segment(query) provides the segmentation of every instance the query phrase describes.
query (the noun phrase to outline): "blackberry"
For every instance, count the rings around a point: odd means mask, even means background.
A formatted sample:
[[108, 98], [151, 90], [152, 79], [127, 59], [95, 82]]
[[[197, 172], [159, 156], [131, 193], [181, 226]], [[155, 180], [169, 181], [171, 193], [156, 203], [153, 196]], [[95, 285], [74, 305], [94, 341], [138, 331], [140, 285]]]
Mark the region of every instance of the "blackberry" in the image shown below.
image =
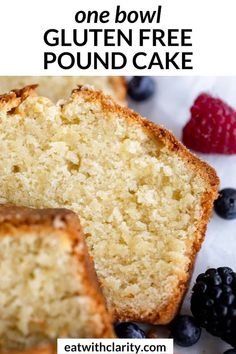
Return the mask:
[[216, 269], [211, 268], [204, 273], [199, 275], [193, 288], [191, 300], [191, 310], [193, 315], [199, 324], [201, 326], [213, 335], [221, 338], [234, 347], [236, 347], [236, 275], [230, 267], [221, 267]]

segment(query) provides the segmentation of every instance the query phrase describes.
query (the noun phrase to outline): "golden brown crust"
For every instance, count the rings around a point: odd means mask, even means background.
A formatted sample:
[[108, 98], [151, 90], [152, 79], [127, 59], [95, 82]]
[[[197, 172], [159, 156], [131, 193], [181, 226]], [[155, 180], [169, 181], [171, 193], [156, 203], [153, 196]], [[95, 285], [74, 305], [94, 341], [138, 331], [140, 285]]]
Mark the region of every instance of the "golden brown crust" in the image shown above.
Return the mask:
[[17, 89], [13, 90], [6, 94], [0, 95], [0, 109], [10, 111], [10, 110], [15, 108], [28, 97], [35, 94], [35, 89], [36, 89], [38, 85], [30, 85], [21, 89]]
[[[109, 87], [111, 90], [113, 98], [117, 100], [120, 104], [127, 104], [127, 86], [126, 81], [124, 76], [108, 76], [107, 79], [106, 83]], [[6, 87], [6, 83], [10, 81], [7, 86], [12, 91], [16, 93], [19, 92], [19, 93], [18, 97], [21, 97], [22, 95], [20, 92], [22, 90], [18, 90], [17, 87], [22, 82], [26, 85], [32, 85], [26, 87], [31, 87], [32, 89], [37, 88], [38, 85], [33, 85], [29, 83], [32, 83], [32, 77], [30, 81], [28, 77], [17, 77], [13, 78], [13, 82], [12, 83], [11, 77], [3, 77], [1, 78], [0, 79], [0, 90], [2, 85]], [[40, 77], [33, 77], [34, 82], [33, 83], [37, 83], [40, 84]], [[41, 90], [41, 94], [43, 95], [47, 95], [47, 90], [45, 89], [46, 90]], [[80, 77], [78, 77], [78, 82], [76, 83], [80, 84]], [[15, 87], [9, 87], [10, 83]], [[71, 93], [68, 90], [67, 94]], [[61, 100], [64, 97], [60, 97]], [[28, 94], [29, 90], [27, 89]]]
[[112, 76], [108, 78], [113, 88], [116, 99], [120, 102], [124, 104], [126, 104], [127, 96], [127, 84], [124, 76]]
[[188, 255], [190, 262], [190, 266], [186, 273], [186, 281], [181, 280], [177, 289], [170, 303], [162, 309], [157, 309], [156, 313], [147, 313], [143, 315], [129, 311], [121, 312], [119, 308], [113, 308], [112, 313], [115, 318], [126, 321], [133, 320], [153, 323], [154, 324], [165, 324], [171, 321], [176, 314], [186, 291], [193, 267], [196, 255], [201, 246], [204, 238], [206, 227], [210, 217], [214, 200], [217, 198], [218, 192], [219, 180], [214, 169], [189, 151], [184, 145], [175, 138], [173, 134], [164, 128], [143, 118], [137, 113], [126, 107], [122, 107], [115, 103], [111, 97], [103, 95], [101, 91], [92, 90], [80, 85], [77, 89], [73, 90], [71, 99], [77, 96], [82, 96], [86, 101], [93, 102], [98, 102], [105, 113], [112, 113], [119, 114], [127, 119], [130, 124], [136, 122], [142, 126], [150, 136], [150, 138], [156, 139], [164, 144], [171, 151], [185, 161], [193, 171], [203, 179], [207, 188], [202, 198], [202, 202], [203, 216], [199, 223], [195, 236], [195, 241]]
[[[30, 226], [31, 225], [38, 225], [38, 224], [46, 226], [52, 225], [54, 219], [57, 218], [66, 222], [67, 226], [72, 224], [74, 220], [74, 222], [78, 224], [78, 219], [75, 213], [69, 210], [61, 208], [62, 209], [37, 209], [20, 206], [6, 205], [0, 205], [0, 226], [5, 223], [9, 222], [15, 226], [26, 225]], [[81, 231], [80, 229], [77, 231]]]
[[[105, 301], [101, 292], [92, 260], [89, 255], [80, 223], [77, 215], [72, 211], [65, 209], [37, 209], [6, 205], [0, 205], [0, 237], [4, 236], [6, 229], [13, 228], [31, 230], [37, 228], [48, 230], [54, 229], [56, 228], [66, 230], [72, 242], [73, 255], [78, 258], [79, 264], [83, 266], [85, 270], [82, 279], [86, 294], [90, 296], [96, 303], [96, 311], [100, 314], [103, 321], [103, 332], [98, 336], [101, 338], [114, 338], [114, 334], [111, 319], [106, 309]], [[31, 354], [35, 353], [40, 354], [55, 353], [54, 346], [47, 346], [47, 347], [31, 349], [21, 353]], [[77, 248], [78, 244], [83, 244], [83, 252], [78, 253]], [[16, 354], [17, 352], [10, 352]]]

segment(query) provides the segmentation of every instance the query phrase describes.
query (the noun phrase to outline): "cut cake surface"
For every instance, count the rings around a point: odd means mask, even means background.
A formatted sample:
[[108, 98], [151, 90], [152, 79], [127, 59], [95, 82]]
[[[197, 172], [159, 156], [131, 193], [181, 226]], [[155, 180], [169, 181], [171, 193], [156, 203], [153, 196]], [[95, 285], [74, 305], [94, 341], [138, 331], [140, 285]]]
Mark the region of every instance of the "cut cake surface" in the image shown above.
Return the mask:
[[89, 85], [93, 86], [97, 89], [101, 90], [106, 94], [111, 95], [115, 100], [121, 104], [126, 104], [126, 85], [125, 78], [121, 76], [52, 76], [0, 76], [0, 95], [10, 91], [14, 89], [20, 89], [25, 86], [33, 84], [37, 84], [39, 85], [37, 89], [38, 94], [49, 98], [55, 103], [59, 100], [63, 99], [68, 98], [72, 90], [78, 85]]
[[8, 351], [19, 352], [25, 350], [29, 352], [52, 353], [58, 337], [84, 338], [108, 338], [113, 336], [112, 324], [106, 309], [104, 300], [99, 289], [94, 270], [86, 248], [78, 217], [72, 212], [62, 209], [47, 209], [41, 210], [18, 207], [0, 206], [0, 213], [0, 352]]
[[188, 283], [196, 253], [200, 248], [211, 212], [214, 199], [217, 195], [219, 182], [215, 170], [192, 154], [166, 129], [143, 118], [128, 108], [120, 107], [112, 99], [97, 91], [82, 87], [74, 90], [70, 98], [61, 106], [53, 104], [49, 99], [35, 95], [33, 86], [0, 97], [0, 136], [1, 140], [0, 161], [0, 196], [3, 202], [39, 207], [67, 207], [79, 214], [89, 250], [94, 260], [96, 271], [110, 310], [116, 319], [143, 321], [159, 324], [165, 324], [172, 320], [180, 305]]

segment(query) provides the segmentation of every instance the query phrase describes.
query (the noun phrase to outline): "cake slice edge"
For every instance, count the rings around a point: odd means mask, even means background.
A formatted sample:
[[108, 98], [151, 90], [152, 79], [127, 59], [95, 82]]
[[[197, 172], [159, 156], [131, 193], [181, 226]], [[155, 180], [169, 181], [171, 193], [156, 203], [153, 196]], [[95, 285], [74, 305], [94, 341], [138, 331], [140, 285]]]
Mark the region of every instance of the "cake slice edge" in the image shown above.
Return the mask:
[[[17, 235], [17, 230], [26, 232], [27, 237], [31, 237], [28, 233], [32, 228], [32, 232], [39, 230], [44, 230], [46, 235], [41, 237], [51, 237], [47, 233], [52, 227], [60, 233], [66, 231], [72, 246], [72, 256], [78, 259], [78, 264], [84, 269], [81, 273], [81, 283], [84, 288], [82, 296], [86, 296], [91, 303], [92, 308], [96, 310], [97, 319], [90, 322], [95, 324], [99, 317], [101, 321], [100, 329], [94, 328], [90, 328], [91, 337], [108, 338], [115, 338], [112, 324], [112, 320], [106, 308], [106, 304], [99, 285], [91, 257], [89, 256], [80, 223], [77, 215], [72, 211], [65, 209], [37, 209], [19, 206], [5, 205], [0, 205], [0, 239], [5, 238], [4, 234], [8, 235], [11, 234], [11, 237], [21, 237], [21, 234]], [[56, 352], [56, 345], [54, 341], [52, 344], [45, 345], [45, 343], [36, 347], [28, 348], [24, 350], [8, 350], [9, 353], [36, 353], [43, 354]], [[4, 349], [0, 347], [0, 353], [5, 353]], [[50, 282], [50, 278], [47, 280]]]
[[214, 168], [191, 152], [176, 138], [172, 132], [161, 126], [141, 116], [138, 113], [127, 107], [120, 106], [109, 96], [105, 96], [100, 90], [91, 90], [84, 86], [78, 86], [78, 88], [72, 91], [71, 100], [75, 96], [81, 97], [85, 101], [93, 104], [99, 102], [104, 112], [111, 113], [116, 113], [121, 115], [131, 122], [136, 122], [143, 127], [150, 136], [160, 140], [164, 144], [175, 154], [184, 160], [205, 182], [206, 191], [203, 195], [201, 202], [203, 212], [203, 216], [195, 233], [195, 238], [191, 252], [188, 255], [190, 262], [188, 271], [187, 282], [179, 282], [179, 286], [174, 295], [171, 302], [166, 306], [154, 313], [149, 313], [143, 317], [138, 314], [130, 312], [122, 312], [117, 308], [111, 309], [114, 318], [123, 321], [140, 321], [155, 324], [167, 324], [173, 319], [179, 310], [186, 292], [187, 292], [197, 253], [200, 249], [204, 240], [207, 225], [211, 216], [214, 200], [218, 197], [219, 179]]
[[[195, 233], [193, 246], [188, 254], [190, 261], [187, 278], [189, 279], [192, 271], [195, 258], [197, 253], [200, 248], [204, 238], [205, 230], [211, 214], [214, 199], [217, 197], [218, 191], [219, 180], [214, 169], [187, 150], [182, 143], [177, 140], [172, 133], [162, 127], [143, 118], [138, 114], [127, 108], [121, 107], [115, 103], [111, 97], [103, 95], [100, 91], [92, 90], [85, 87], [79, 87], [73, 91], [71, 98], [78, 97], [87, 102], [94, 104], [99, 103], [104, 113], [118, 113], [131, 122], [136, 122], [141, 125], [150, 136], [158, 139], [169, 148], [168, 149], [185, 161], [194, 172], [202, 178], [205, 184], [206, 191], [202, 197], [201, 203], [203, 212], [203, 216], [198, 225], [198, 229]], [[140, 315], [131, 311], [121, 312], [119, 308], [112, 308], [111, 310], [115, 318], [122, 320], [131, 320], [144, 321], [159, 324], [164, 324], [170, 322], [178, 310], [183, 296], [187, 289], [188, 281], [184, 282], [180, 282], [171, 302], [166, 306], [160, 309], [155, 312], [140, 316]], [[4, 106], [8, 105], [8, 109], [13, 109], [28, 96], [34, 93], [34, 87], [30, 86], [16, 92], [13, 92], [9, 95], [1, 96], [0, 103], [4, 101]]]

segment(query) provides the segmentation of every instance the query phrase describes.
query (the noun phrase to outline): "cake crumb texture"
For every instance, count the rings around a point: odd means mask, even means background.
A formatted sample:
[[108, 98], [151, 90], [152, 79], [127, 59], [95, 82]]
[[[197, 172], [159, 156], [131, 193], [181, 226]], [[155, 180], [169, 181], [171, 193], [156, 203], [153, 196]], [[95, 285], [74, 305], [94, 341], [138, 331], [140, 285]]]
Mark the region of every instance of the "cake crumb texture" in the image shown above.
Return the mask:
[[[178, 309], [187, 285], [195, 256], [201, 245], [214, 200], [218, 190], [218, 179], [213, 169], [193, 155], [167, 130], [142, 118], [131, 110], [117, 105], [112, 99], [99, 92], [81, 87], [75, 90], [63, 106], [55, 105], [48, 99], [31, 94], [8, 112], [6, 103], [0, 112], [0, 135], [1, 139], [0, 162], [0, 201], [36, 207], [66, 207], [79, 214], [90, 252], [94, 260], [96, 271], [110, 310], [115, 318], [122, 320], [135, 320], [161, 324], [168, 323], [174, 316]], [[26, 95], [28, 87], [21, 92]]]
[[113, 332], [111, 322], [105, 308], [105, 304], [97, 286], [85, 245], [82, 235], [78, 219], [74, 213], [63, 210], [46, 210], [40, 211], [23, 208], [7, 207], [0, 207], [0, 307], [0, 352], [8, 351], [19, 352], [27, 349], [41, 353], [53, 352], [53, 348], [56, 344], [56, 339], [60, 337], [83, 338], [90, 338], [113, 337]]

